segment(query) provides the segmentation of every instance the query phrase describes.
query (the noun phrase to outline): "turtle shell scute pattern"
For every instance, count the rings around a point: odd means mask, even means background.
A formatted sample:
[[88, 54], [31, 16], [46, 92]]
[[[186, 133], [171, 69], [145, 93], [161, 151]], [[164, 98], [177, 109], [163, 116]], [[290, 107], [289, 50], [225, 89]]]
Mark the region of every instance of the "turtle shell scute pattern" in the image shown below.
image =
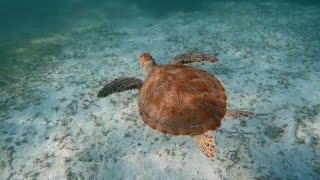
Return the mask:
[[139, 112], [144, 122], [150, 126], [150, 127], [163, 133], [168, 133], [174, 135], [186, 135], [201, 134], [207, 131], [216, 129], [221, 126], [221, 121], [225, 114], [226, 110], [226, 103], [227, 97], [224, 88], [219, 80], [212, 75], [202, 70], [189, 66], [177, 64], [172, 64], [170, 65], [159, 65], [152, 70], [149, 74], [140, 90], [139, 105]]

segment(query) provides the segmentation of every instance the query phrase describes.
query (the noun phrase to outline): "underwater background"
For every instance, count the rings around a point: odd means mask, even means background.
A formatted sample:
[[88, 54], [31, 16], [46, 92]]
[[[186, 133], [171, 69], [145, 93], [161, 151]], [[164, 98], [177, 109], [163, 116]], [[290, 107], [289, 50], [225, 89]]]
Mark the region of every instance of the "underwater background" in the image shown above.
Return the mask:
[[[1, 0], [0, 6], [0, 179], [320, 179], [320, 1], [284, 0], [259, 1], [187, 0], [122, 0], [118, 1], [88, 0], [33, 0], [29, 1]], [[225, 119], [217, 131], [211, 133], [216, 139], [216, 157], [212, 160], [203, 155], [190, 137], [165, 135], [153, 130], [143, 123], [138, 112], [138, 91], [134, 90], [112, 95], [103, 99], [97, 99], [97, 93], [105, 83], [117, 77], [126, 76], [145, 78], [137, 58], [142, 52], [150, 52], [158, 63], [165, 64], [179, 53], [199, 51], [216, 56], [220, 63], [202, 63], [190, 65], [211, 73], [221, 80], [227, 92], [229, 108], [250, 110], [256, 114], [252, 119]]]

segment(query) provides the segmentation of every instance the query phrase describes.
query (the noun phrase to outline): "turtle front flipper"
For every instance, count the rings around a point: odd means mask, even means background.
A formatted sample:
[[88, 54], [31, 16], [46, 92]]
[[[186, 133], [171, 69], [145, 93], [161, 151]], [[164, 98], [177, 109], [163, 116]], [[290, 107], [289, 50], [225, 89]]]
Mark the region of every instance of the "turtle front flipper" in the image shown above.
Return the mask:
[[133, 77], [121, 77], [116, 79], [115, 79], [106, 84], [98, 93], [97, 97], [100, 98], [105, 97], [114, 93], [120, 92], [133, 89], [140, 89], [143, 83], [143, 81], [137, 78]]
[[204, 154], [210, 158], [213, 158], [215, 155], [215, 144], [214, 139], [209, 132], [205, 132], [205, 133], [199, 135], [195, 135], [193, 136], [196, 143], [198, 147]]
[[252, 112], [240, 110], [232, 109], [227, 109], [225, 116], [227, 118], [243, 118], [252, 117], [254, 114]]
[[186, 53], [180, 54], [176, 56], [171, 60], [171, 64], [183, 64], [194, 63], [208, 61], [208, 62], [212, 62], [214, 63], [220, 61], [216, 58], [211, 56], [211, 55], [200, 52], [189, 52], [191, 53]]

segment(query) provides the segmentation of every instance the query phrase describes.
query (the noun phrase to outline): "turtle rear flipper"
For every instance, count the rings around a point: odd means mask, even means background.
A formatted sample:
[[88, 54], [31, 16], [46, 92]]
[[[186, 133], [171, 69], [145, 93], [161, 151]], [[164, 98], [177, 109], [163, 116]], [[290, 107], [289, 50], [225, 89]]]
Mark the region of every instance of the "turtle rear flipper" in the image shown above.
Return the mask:
[[186, 53], [180, 54], [176, 56], [171, 60], [171, 64], [184, 64], [193, 63], [202, 62], [206, 61], [214, 63], [220, 61], [216, 58], [211, 56], [211, 55], [200, 52], [189, 52], [191, 53]]
[[214, 139], [209, 132], [205, 132], [205, 133], [198, 135], [194, 135], [194, 139], [198, 147], [204, 154], [210, 158], [214, 158], [215, 154], [215, 144]]
[[231, 109], [227, 109], [225, 116], [227, 118], [243, 118], [252, 117], [254, 114], [252, 112], [241, 110]]
[[100, 98], [105, 97], [114, 93], [116, 93], [133, 89], [140, 89], [143, 83], [143, 81], [137, 78], [133, 77], [121, 77], [116, 79], [115, 79], [106, 84], [98, 93], [97, 97]]

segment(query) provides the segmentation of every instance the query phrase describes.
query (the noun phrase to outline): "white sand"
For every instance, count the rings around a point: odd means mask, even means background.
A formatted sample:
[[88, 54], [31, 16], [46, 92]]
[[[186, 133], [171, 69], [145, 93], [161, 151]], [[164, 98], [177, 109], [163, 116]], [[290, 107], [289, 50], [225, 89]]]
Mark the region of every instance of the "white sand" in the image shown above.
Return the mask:
[[[0, 126], [0, 179], [206, 179], [320, 179], [320, 65], [319, 61], [320, 37], [315, 31], [320, 31], [320, 7], [283, 3], [261, 3], [255, 5], [237, 2], [207, 4], [210, 10], [205, 12], [177, 12], [164, 17], [145, 18], [147, 12], [141, 13], [138, 7], [132, 7], [130, 16], [116, 17], [98, 11], [82, 17], [69, 17], [70, 24], [70, 32], [65, 34], [56, 34], [33, 39], [28, 46], [17, 48], [18, 59], [17, 72], [12, 79], [17, 80], [1, 90], [1, 102], [5, 103], [2, 108]], [[216, 64], [205, 63], [193, 65], [217, 76], [223, 83], [227, 91], [229, 108], [247, 109], [256, 113], [255, 118], [244, 120], [236, 120], [226, 119], [219, 130], [211, 133], [215, 136], [217, 146], [216, 150], [217, 156], [214, 160], [210, 160], [199, 151], [190, 137], [176, 137], [159, 133], [146, 126], [138, 115], [137, 103], [138, 91], [130, 91], [112, 95], [104, 99], [97, 99], [96, 94], [106, 82], [116, 77], [129, 76], [144, 78], [144, 74], [140, 69], [137, 57], [141, 52], [150, 52], [159, 63], [169, 63], [171, 58], [179, 53], [197, 50], [218, 56], [220, 62]], [[60, 47], [59, 53], [47, 55], [43, 53], [36, 55], [47, 45]]]

